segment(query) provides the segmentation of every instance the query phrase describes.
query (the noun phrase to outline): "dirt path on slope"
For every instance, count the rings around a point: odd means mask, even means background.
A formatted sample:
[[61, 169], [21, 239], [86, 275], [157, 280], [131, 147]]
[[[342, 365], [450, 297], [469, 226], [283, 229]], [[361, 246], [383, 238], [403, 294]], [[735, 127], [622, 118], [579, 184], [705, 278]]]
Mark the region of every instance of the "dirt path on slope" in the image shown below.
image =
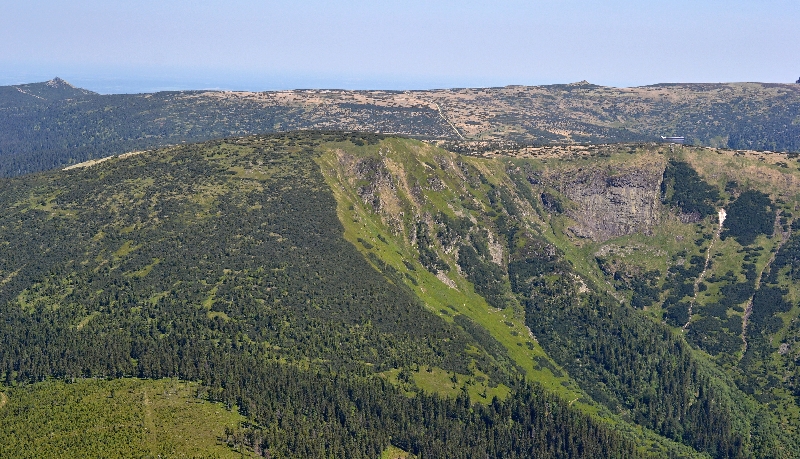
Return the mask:
[[434, 102], [432, 102], [435, 106], [440, 116], [455, 132], [461, 140], [465, 140], [464, 136], [463, 136], [453, 123], [448, 120], [445, 116], [441, 108], [438, 103]]
[[[774, 261], [778, 252], [788, 240], [790, 236], [790, 231], [782, 231], [779, 219], [780, 221], [781, 210], [779, 209], [776, 213], [774, 224], [774, 230], [773, 234], [781, 234], [781, 240], [776, 247], [763, 269], [759, 272], [754, 285], [754, 294], [748, 301], [742, 321], [742, 332], [741, 337], [743, 344], [742, 357], [746, 353], [748, 346], [746, 335], [747, 328], [753, 307], [753, 300], [755, 293], [759, 289], [763, 273], [766, 272]], [[791, 222], [789, 222], [789, 227], [791, 227]]]
[[0, 409], [2, 409], [8, 402], [8, 398], [4, 392], [0, 392]]
[[155, 457], [157, 453], [157, 444], [158, 440], [155, 423], [153, 417], [153, 411], [150, 400], [147, 393], [146, 387], [142, 392], [143, 425], [143, 442], [150, 451], [152, 456]]
[[719, 239], [727, 213], [723, 208], [718, 211], [718, 217], [719, 225], [708, 247], [704, 266], [702, 271], [695, 281], [693, 288], [693, 296], [688, 308], [688, 316], [687, 321], [682, 328], [683, 332], [689, 327], [692, 316], [693, 305], [695, 304], [699, 290], [699, 284], [705, 277], [708, 267], [714, 244]]

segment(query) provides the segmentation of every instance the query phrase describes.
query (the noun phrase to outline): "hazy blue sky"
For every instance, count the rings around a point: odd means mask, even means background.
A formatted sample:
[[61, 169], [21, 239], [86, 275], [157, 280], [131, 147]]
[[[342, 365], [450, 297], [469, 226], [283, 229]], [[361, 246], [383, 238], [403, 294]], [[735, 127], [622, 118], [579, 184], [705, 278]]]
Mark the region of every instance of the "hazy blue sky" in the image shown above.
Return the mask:
[[158, 0], [119, 1], [79, 0], [5, 0], [0, 9], [0, 84], [42, 81], [57, 75], [75, 84], [101, 92], [136, 92], [163, 89], [213, 88], [258, 90], [296, 88], [384, 88], [391, 89], [564, 83], [583, 80], [602, 85], [629, 86], [668, 82], [705, 82], [738, 81], [792, 82], [800, 78], [800, 0], [594, 1], [396, 1], [392, 0], [354, 1]]

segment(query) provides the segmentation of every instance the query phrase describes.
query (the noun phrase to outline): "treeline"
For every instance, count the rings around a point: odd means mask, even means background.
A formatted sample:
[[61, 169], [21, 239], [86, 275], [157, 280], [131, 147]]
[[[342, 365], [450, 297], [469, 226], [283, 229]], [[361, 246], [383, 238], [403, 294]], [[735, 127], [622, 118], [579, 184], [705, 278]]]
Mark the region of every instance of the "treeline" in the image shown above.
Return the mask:
[[473, 405], [465, 392], [454, 399], [422, 394], [409, 398], [395, 387], [379, 379], [347, 378], [318, 372], [300, 371], [287, 365], [265, 365], [254, 362], [233, 371], [234, 378], [224, 380], [225, 388], [216, 380], [211, 382], [212, 397], [238, 405], [247, 415], [257, 420], [258, 424], [230, 433], [229, 442], [247, 444], [266, 457], [333, 457], [376, 458], [390, 443], [420, 457], [472, 458], [477, 457], [514, 458], [542, 457], [546, 458], [641, 457], [633, 445], [605, 427], [569, 408], [567, 403], [542, 391], [538, 386], [519, 381], [515, 393], [503, 402], [495, 398], [489, 406]]

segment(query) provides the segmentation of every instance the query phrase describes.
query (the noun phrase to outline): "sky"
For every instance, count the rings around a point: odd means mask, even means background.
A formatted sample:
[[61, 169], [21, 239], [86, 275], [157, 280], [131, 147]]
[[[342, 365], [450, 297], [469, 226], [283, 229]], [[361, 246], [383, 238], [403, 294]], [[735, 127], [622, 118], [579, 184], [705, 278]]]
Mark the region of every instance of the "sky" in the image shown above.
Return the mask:
[[749, 81], [793, 83], [800, 77], [800, 1], [686, 0], [525, 1], [309, 0], [280, 1], [262, 0], [141, 0], [125, 2], [114, 0], [27, 0], [23, 2], [0, 1], [0, 85], [42, 81], [58, 76], [73, 84], [102, 93], [128, 93], [183, 89], [271, 90], [305, 88], [380, 89], [420, 89], [568, 83], [585, 80], [600, 85], [623, 87], [669, 82], [726, 82]]

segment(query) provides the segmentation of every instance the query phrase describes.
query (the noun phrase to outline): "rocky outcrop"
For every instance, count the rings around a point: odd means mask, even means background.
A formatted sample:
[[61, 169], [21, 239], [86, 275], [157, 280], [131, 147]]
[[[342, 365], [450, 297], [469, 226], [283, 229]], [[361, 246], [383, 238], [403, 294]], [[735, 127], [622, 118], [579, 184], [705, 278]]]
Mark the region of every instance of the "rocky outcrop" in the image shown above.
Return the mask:
[[597, 241], [604, 241], [612, 238], [639, 232], [649, 234], [658, 223], [661, 211], [660, 189], [664, 168], [663, 157], [654, 157], [649, 161], [636, 161], [637, 164], [608, 166], [601, 168], [578, 168], [560, 169], [549, 174], [547, 181], [563, 195], [575, 204], [564, 210], [576, 223], [568, 229], [576, 236]]

